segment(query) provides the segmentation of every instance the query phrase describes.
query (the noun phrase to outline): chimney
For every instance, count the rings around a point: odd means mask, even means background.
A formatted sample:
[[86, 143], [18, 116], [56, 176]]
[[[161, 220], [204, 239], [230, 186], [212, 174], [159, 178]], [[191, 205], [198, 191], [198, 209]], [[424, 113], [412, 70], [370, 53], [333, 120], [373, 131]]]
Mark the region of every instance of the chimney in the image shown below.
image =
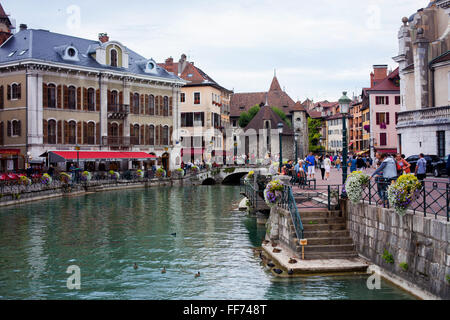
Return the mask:
[[109, 35], [108, 37], [107, 33], [99, 33], [99, 40], [101, 43], [105, 43], [109, 41]]
[[371, 88], [372, 88], [383, 80], [387, 77], [388, 65], [374, 65], [373, 68], [374, 68], [373, 77], [371, 74]]
[[171, 57], [170, 57], [165, 60], [165, 67], [168, 72], [171, 72], [175, 74], [174, 66], [173, 62], [173, 58]]
[[178, 75], [182, 74], [186, 66], [186, 62], [187, 56], [184, 54], [182, 54], [180, 60], [179, 59], [178, 70]]
[[27, 30], [27, 25], [25, 24], [20, 24], [20, 28], [19, 26], [20, 30], [21, 31]]

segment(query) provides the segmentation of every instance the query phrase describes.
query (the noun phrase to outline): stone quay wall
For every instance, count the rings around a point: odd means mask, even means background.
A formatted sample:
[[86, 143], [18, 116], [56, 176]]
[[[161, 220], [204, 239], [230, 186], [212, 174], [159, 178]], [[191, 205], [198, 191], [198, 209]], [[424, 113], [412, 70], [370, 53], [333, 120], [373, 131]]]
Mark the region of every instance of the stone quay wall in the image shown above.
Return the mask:
[[354, 241], [358, 253], [376, 265], [398, 277], [417, 286], [421, 289], [443, 299], [450, 299], [450, 224], [444, 219], [435, 219], [435, 217], [424, 217], [422, 213], [407, 213], [404, 217], [400, 216], [392, 209], [378, 208], [365, 203], [353, 204], [349, 201], [343, 203], [343, 210], [346, 215], [350, 234]]
[[269, 218], [266, 225], [266, 236], [271, 240], [279, 243], [295, 252], [299, 252], [300, 249], [298, 241], [289, 211], [283, 209], [278, 207], [275, 207], [271, 209]]

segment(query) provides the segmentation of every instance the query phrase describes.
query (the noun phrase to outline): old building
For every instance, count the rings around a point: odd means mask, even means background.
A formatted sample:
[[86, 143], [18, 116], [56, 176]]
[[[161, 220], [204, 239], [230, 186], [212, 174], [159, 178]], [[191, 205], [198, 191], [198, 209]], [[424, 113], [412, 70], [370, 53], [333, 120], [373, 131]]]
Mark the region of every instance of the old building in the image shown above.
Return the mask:
[[401, 83], [401, 111], [398, 116], [397, 130], [400, 151], [408, 156], [415, 155], [421, 153], [435, 155], [442, 157], [450, 153], [450, 51], [449, 23], [450, 5], [450, 0], [431, 1], [427, 8], [419, 10], [409, 18], [402, 18], [403, 24], [399, 32], [399, 55], [393, 58], [399, 64]]
[[363, 146], [363, 114], [361, 110], [362, 108], [362, 100], [356, 100], [351, 104], [350, 109], [350, 116], [348, 124], [349, 124], [349, 151], [356, 154], [360, 153], [367, 152], [370, 150], [365, 150]]
[[[176, 162], [171, 155], [173, 143], [172, 134], [177, 124], [178, 106], [180, 88], [186, 82], [158, 66], [155, 62], [136, 53], [118, 41], [111, 41], [106, 34], [99, 34], [99, 40], [83, 39], [44, 30], [27, 29], [23, 24], [21, 30], [7, 39], [0, 48], [0, 153], [6, 156], [0, 170], [23, 170], [28, 161], [38, 159], [49, 150], [74, 150], [78, 144], [82, 151], [105, 150], [140, 151], [159, 157], [159, 163], [168, 169]], [[129, 161], [122, 161], [118, 164], [122, 170], [132, 165], [131, 155]], [[89, 168], [97, 169], [101, 162], [94, 159]], [[145, 165], [141, 162], [133, 165]]]
[[362, 110], [369, 109], [370, 133], [370, 156], [374, 159], [375, 152], [392, 153], [397, 153], [397, 133], [396, 129], [397, 115], [400, 110], [400, 85], [399, 72], [398, 68], [392, 72], [388, 72], [388, 65], [374, 65], [374, 71], [371, 75], [371, 87], [363, 89], [362, 97], [363, 101]]
[[269, 91], [265, 92], [241, 93], [234, 93], [231, 99], [231, 113], [230, 118], [232, 127], [234, 128], [235, 140], [237, 139], [236, 134], [239, 128], [238, 122], [241, 114], [247, 111], [252, 107], [256, 105], [265, 106], [267, 100], [267, 105], [281, 109], [285, 114], [291, 123], [293, 132], [298, 135], [297, 145], [299, 156], [304, 158], [307, 154], [309, 149], [308, 128], [308, 122], [307, 124], [308, 114], [306, 108], [301, 102], [294, 102], [284, 90], [283, 91], [276, 76], [274, 76]]
[[183, 54], [177, 63], [171, 58], [166, 59], [165, 63], [159, 65], [164, 68], [169, 72], [185, 80], [187, 83], [181, 90], [178, 102], [180, 106], [180, 116], [181, 154], [184, 162], [194, 161], [196, 159], [221, 163], [226, 159], [226, 151], [224, 142], [226, 138], [226, 129], [230, 127], [230, 100], [233, 92], [221, 86], [202, 70], [193, 64], [195, 63], [187, 61], [187, 57]]

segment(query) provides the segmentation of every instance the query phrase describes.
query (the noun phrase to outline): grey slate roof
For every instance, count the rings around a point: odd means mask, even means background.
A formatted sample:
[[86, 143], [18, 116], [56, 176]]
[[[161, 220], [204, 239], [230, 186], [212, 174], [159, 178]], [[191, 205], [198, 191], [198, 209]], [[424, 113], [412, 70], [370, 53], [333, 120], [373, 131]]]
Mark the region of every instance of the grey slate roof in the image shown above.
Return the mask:
[[[149, 60], [126, 47], [125, 48], [129, 56], [129, 68], [118, 68], [99, 64], [90, 54], [95, 53], [95, 49], [101, 45], [100, 41], [96, 41], [50, 32], [46, 30], [34, 29], [22, 30], [15, 34], [0, 47], [0, 65], [4, 63], [17, 62], [22, 60], [33, 59], [39, 60], [45, 62], [51, 62], [69, 65], [76, 67], [83, 67], [123, 72], [144, 76], [154, 76], [172, 80], [183, 80], [178, 77], [168, 72], [163, 68], [160, 67], [153, 61], [157, 69], [156, 74], [151, 74], [145, 73], [140, 64], [143, 60]], [[74, 46], [79, 52], [79, 61], [69, 61], [63, 60], [60, 53], [62, 49], [69, 45]], [[16, 51], [12, 56], [8, 56], [15, 51]], [[25, 51], [22, 55], [19, 54]]]

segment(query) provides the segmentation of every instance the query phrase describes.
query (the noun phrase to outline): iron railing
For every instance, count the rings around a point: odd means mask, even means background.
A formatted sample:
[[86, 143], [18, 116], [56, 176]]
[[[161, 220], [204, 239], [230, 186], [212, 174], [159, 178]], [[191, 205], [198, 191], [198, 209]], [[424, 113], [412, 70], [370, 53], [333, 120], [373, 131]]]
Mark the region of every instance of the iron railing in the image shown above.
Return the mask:
[[[450, 184], [445, 182], [431, 181], [426, 181], [422, 183], [422, 188], [417, 191], [409, 208], [414, 214], [419, 213], [423, 213], [425, 217], [432, 214], [437, 219], [439, 216], [444, 217], [450, 222]], [[390, 208], [390, 204], [388, 200], [388, 195], [387, 190], [392, 181], [375, 181], [371, 180], [369, 184], [363, 190], [362, 201], [366, 202], [370, 205], [374, 205], [378, 207]]]
[[291, 219], [296, 233], [297, 239], [304, 239], [304, 230], [297, 204], [296, 200], [291, 187], [285, 185], [282, 194], [281, 200], [278, 205], [280, 207], [290, 212]]
[[263, 190], [259, 190], [259, 188], [255, 188], [253, 184], [245, 179], [245, 177], [241, 178], [240, 188], [241, 194], [244, 194], [250, 202], [253, 208], [257, 208], [264, 200]]

